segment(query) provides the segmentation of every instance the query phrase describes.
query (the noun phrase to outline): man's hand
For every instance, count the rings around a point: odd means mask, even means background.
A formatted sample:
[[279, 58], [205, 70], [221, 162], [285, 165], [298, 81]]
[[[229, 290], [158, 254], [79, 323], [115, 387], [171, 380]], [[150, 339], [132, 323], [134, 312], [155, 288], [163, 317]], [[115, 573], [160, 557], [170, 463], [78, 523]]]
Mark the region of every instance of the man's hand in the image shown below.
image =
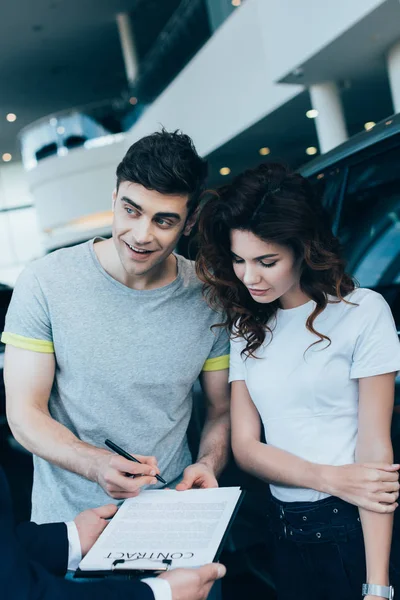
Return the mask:
[[94, 509], [89, 509], [78, 514], [74, 521], [78, 531], [81, 547], [82, 556], [85, 556], [96, 541], [108, 523], [107, 519], [111, 519], [117, 511], [117, 506], [111, 504], [110, 504]]
[[137, 496], [140, 492], [140, 488], [146, 485], [153, 485], [157, 483], [155, 475], [160, 473], [155, 457], [136, 455], [135, 456], [142, 464], [136, 463], [114, 454], [108, 452], [101, 455], [96, 461], [96, 465], [95, 470], [96, 474], [95, 479], [108, 495], [117, 499], [124, 499]]
[[223, 577], [226, 572], [226, 568], [220, 564], [213, 563], [194, 569], [187, 569], [179, 568], [163, 574], [158, 577], [167, 580], [171, 587], [172, 596], [172, 600], [206, 600], [214, 581]]
[[194, 488], [214, 488], [218, 487], [218, 482], [212, 469], [204, 463], [199, 462], [191, 465], [184, 470], [183, 478], [181, 482], [176, 486], [176, 490], [182, 491]]
[[370, 511], [381, 513], [390, 513], [395, 511], [398, 505], [397, 501], [399, 494], [399, 465], [393, 465], [381, 463], [366, 463], [362, 464], [353, 464], [341, 466], [324, 466], [324, 478], [326, 482], [326, 491], [332, 495], [337, 496], [352, 504]]

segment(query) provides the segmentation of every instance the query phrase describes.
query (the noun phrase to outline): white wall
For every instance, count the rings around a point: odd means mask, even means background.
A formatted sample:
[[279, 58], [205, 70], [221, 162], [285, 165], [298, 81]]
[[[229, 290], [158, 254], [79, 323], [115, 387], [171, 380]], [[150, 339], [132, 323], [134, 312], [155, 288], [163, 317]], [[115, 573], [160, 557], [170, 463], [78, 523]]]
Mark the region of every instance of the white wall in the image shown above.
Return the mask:
[[123, 140], [113, 144], [91, 149], [78, 148], [63, 157], [53, 156], [39, 162], [37, 167], [27, 173], [27, 180], [34, 198], [41, 227], [45, 230], [55, 228], [85, 215], [105, 211], [111, 209], [111, 196], [114, 188], [116, 167], [122, 158], [127, 148], [126, 142]]
[[333, 41], [380, 5], [384, 4], [385, 0], [249, 0], [258, 15], [257, 20], [262, 31], [265, 56], [271, 58], [271, 76], [274, 81], [279, 80], [318, 52], [325, 46]]
[[169, 129], [180, 128], [192, 137], [200, 153], [205, 156], [292, 98], [303, 90], [303, 86], [276, 84], [278, 80], [344, 32], [344, 31], [386, 0], [247, 0], [225, 22], [216, 33], [132, 128], [128, 134], [128, 139], [132, 142], [158, 128], [160, 123]]
[[18, 210], [1, 211], [1, 209], [12, 209], [19, 206], [32, 205], [33, 199], [28, 186], [26, 175], [21, 163], [17, 163], [0, 167], [0, 282], [13, 284], [18, 274], [26, 263], [42, 254], [43, 249], [35, 207]]

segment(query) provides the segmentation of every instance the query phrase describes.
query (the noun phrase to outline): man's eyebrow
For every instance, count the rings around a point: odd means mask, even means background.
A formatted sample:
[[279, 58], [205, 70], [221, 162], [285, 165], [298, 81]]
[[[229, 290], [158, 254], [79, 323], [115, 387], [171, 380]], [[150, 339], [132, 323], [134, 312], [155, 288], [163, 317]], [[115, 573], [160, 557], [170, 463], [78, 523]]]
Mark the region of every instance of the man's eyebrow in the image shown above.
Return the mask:
[[161, 212], [159, 212], [154, 215], [156, 217], [169, 218], [173, 218], [179, 220], [181, 220], [181, 216], [177, 213]]
[[129, 204], [138, 210], [141, 211], [143, 210], [141, 206], [135, 203], [134, 201], [127, 197], [123, 196], [121, 198], [122, 203], [123, 202], [125, 202]]
[[[163, 212], [159, 212], [154, 215], [154, 217], [160, 218], [172, 218], [177, 220], [181, 220], [181, 216], [177, 213]], [[121, 196], [121, 201], [129, 204], [138, 210], [142, 212], [143, 212], [143, 208], [132, 200], [130, 198], [123, 196], [122, 198]]]

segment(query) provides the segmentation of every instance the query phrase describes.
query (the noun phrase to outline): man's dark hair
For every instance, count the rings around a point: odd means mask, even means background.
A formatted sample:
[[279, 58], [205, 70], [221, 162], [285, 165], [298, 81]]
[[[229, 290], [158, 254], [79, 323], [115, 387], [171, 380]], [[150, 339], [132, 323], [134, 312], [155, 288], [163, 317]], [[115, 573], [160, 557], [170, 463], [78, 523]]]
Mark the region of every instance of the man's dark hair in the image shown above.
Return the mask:
[[117, 168], [116, 174], [117, 178], [117, 190], [123, 181], [138, 183], [150, 190], [154, 190], [162, 194], [188, 195], [188, 216], [190, 216], [198, 206], [200, 195], [204, 188], [207, 171], [207, 162], [198, 155], [191, 138], [179, 131], [169, 132], [164, 129], [140, 139], [131, 146]]

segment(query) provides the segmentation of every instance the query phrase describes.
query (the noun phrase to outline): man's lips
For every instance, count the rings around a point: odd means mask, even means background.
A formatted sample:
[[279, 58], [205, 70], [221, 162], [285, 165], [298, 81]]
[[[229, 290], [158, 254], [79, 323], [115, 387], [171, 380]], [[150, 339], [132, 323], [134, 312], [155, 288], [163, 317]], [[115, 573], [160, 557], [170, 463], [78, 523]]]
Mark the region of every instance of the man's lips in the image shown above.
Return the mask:
[[129, 250], [129, 251], [131, 255], [132, 256], [137, 259], [142, 259], [142, 260], [147, 258], [155, 251], [153, 250], [149, 250], [140, 248], [130, 244], [125, 241], [124, 242], [125, 244]]

